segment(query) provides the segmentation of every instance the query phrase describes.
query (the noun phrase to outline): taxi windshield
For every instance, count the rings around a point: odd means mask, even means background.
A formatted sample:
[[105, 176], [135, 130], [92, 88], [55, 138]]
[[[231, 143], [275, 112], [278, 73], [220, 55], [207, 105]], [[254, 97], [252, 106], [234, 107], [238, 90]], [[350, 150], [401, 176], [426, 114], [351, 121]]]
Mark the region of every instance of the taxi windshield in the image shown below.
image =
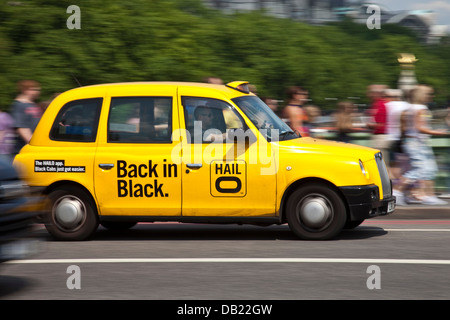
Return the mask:
[[300, 135], [294, 131], [271, 110], [261, 99], [256, 96], [242, 96], [231, 100], [242, 110], [268, 141], [278, 141], [295, 139], [300, 137]]

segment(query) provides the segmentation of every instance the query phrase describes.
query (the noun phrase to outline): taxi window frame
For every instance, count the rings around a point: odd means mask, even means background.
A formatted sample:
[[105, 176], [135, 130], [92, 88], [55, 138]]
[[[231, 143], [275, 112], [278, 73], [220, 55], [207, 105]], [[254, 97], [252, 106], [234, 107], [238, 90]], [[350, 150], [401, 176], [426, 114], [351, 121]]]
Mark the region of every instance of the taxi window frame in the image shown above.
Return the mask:
[[[229, 106], [232, 111], [237, 115], [238, 119], [242, 122], [243, 126], [243, 131], [245, 131], [249, 129], [249, 127], [246, 122], [243, 116], [242, 116], [234, 105], [224, 100], [216, 98], [202, 96], [198, 96], [182, 95], [181, 97], [180, 95], [181, 105], [182, 109], [183, 107], [184, 128], [186, 131], [190, 133], [187, 126], [187, 114], [186, 110], [185, 99], [191, 98], [213, 100], [218, 101], [224, 103]], [[187, 143], [190, 144], [210, 144], [215, 142], [202, 141], [201, 143], [199, 143], [193, 142], [188, 140], [187, 138]], [[191, 134], [191, 141], [193, 136]]]
[[[94, 98], [85, 98], [73, 100], [69, 101], [62, 106], [59, 110], [50, 129], [49, 136], [50, 141], [70, 142], [74, 142], [89, 143], [96, 142], [98, 133], [99, 123], [101, 113], [104, 99], [103, 97], [96, 97]], [[85, 101], [97, 102], [95, 116], [93, 122], [92, 132], [89, 139], [71, 139], [69, 134], [64, 138], [54, 136], [56, 130], [62, 117], [67, 110], [74, 105], [81, 104]]]
[[[175, 100], [173, 96], [160, 96], [138, 95], [131, 96], [111, 96], [109, 100], [108, 111], [107, 125], [106, 132], [106, 142], [109, 144], [115, 143], [122, 144], [173, 144], [173, 128], [174, 120], [173, 122], [174, 108], [174, 102]], [[119, 98], [128, 99], [139, 98], [166, 99], [170, 99], [171, 105], [169, 116], [168, 118], [170, 122], [169, 125], [169, 130], [168, 128], [170, 134], [169, 141], [111, 141], [109, 135], [110, 131], [110, 122], [112, 103], [114, 98]]]

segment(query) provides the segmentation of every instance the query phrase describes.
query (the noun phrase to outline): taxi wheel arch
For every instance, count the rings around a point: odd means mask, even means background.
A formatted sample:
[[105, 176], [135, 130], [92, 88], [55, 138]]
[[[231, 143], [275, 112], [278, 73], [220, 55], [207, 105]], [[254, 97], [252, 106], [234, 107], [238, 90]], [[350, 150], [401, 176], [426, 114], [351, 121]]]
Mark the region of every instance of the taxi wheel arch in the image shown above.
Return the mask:
[[332, 238], [341, 232], [347, 220], [347, 206], [343, 198], [338, 189], [331, 184], [321, 180], [312, 179], [298, 183], [289, 193], [285, 202], [284, 217], [290, 228], [299, 238], [309, 240], [327, 240]]
[[49, 200], [48, 214], [45, 224], [47, 230], [53, 237], [59, 240], [86, 240], [93, 234], [98, 227], [99, 222], [97, 210], [95, 202], [89, 192], [82, 187], [72, 183], [68, 184], [60, 184], [52, 188], [47, 192]]

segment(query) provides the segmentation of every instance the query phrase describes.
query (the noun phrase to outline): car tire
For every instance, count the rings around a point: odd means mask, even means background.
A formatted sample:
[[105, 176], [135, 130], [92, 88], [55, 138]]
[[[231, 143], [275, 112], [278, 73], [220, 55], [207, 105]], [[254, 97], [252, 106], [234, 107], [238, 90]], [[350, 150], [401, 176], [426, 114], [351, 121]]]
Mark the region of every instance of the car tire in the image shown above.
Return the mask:
[[294, 191], [290, 196], [287, 202], [287, 208], [286, 216], [289, 227], [299, 238], [307, 240], [328, 240], [333, 238], [341, 232], [347, 220], [346, 207], [340, 195], [332, 188], [324, 184], [315, 183], [305, 185]]
[[56, 189], [49, 193], [49, 211], [45, 226], [49, 233], [55, 238], [59, 240], [86, 240], [95, 232], [99, 225], [97, 210], [94, 202], [89, 194], [82, 189], [72, 186], [65, 187]]

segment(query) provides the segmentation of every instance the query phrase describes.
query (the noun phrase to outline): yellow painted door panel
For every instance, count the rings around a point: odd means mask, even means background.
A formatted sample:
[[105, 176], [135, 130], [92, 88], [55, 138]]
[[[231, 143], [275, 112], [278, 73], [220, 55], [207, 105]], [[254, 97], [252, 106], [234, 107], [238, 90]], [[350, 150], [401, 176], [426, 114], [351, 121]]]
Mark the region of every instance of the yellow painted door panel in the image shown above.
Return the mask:
[[179, 166], [171, 162], [170, 157], [172, 147], [170, 144], [161, 146], [145, 145], [111, 146], [98, 148], [94, 166], [95, 191], [100, 210], [102, 215], [143, 216], [176, 216], [181, 214], [181, 178]]
[[153, 92], [127, 92], [127, 95], [117, 93], [113, 96], [106, 98], [110, 103], [108, 114], [104, 116], [100, 130], [100, 138], [94, 164], [94, 176], [95, 192], [100, 209], [100, 215], [137, 216], [179, 216], [181, 212], [181, 179], [180, 166], [172, 160], [172, 150], [176, 144], [172, 140], [172, 130], [178, 130], [178, 114], [174, 108], [176, 98], [174, 89], [170, 90], [161, 87]]
[[[257, 138], [250, 143], [236, 142], [229, 139], [231, 131], [248, 129], [246, 122], [234, 108], [232, 102], [222, 98], [220, 95], [203, 92], [201, 97], [189, 96], [192, 92], [185, 92], [180, 87], [178, 100], [183, 104], [179, 107], [181, 127], [185, 127], [187, 131], [181, 131], [182, 141], [181, 145], [182, 153], [181, 171], [182, 175], [182, 216], [216, 216], [220, 217], [241, 216], [262, 216], [267, 217], [275, 215], [276, 183], [275, 169], [268, 174], [267, 167], [274, 166], [274, 160], [268, 143], [257, 132], [249, 132]], [[260, 152], [265, 148], [269, 148], [266, 153]]]
[[237, 147], [233, 144], [224, 144], [216, 148], [215, 152], [210, 153], [213, 145], [187, 145], [183, 148], [182, 179], [182, 216], [189, 216], [275, 216], [276, 174], [263, 174], [265, 166], [250, 159], [249, 154], [256, 155], [257, 144], [255, 143], [240, 154], [229, 158], [229, 153]]

